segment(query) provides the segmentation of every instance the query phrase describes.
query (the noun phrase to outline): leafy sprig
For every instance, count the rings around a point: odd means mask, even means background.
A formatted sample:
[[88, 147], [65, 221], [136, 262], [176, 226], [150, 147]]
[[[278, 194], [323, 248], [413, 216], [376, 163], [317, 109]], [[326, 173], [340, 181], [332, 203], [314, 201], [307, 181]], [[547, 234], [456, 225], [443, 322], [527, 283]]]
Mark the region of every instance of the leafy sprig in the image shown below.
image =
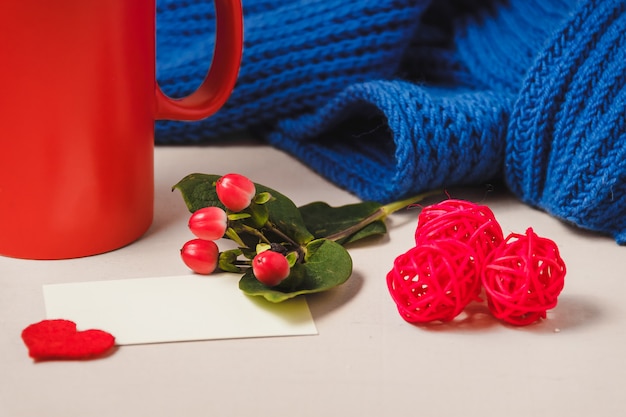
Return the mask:
[[[228, 226], [223, 237], [234, 241], [238, 248], [220, 252], [218, 268], [224, 271], [243, 274], [238, 287], [245, 293], [252, 296], [261, 296], [272, 302], [280, 302], [301, 295], [325, 291], [347, 282], [352, 273], [352, 259], [344, 246], [377, 235], [384, 235], [387, 231], [384, 220], [390, 214], [420, 201], [435, 192], [426, 193], [386, 205], [370, 201], [334, 207], [322, 202], [315, 202], [299, 207], [290, 199], [281, 193], [264, 185], [255, 183], [256, 194], [247, 208], [238, 212], [228, 210], [217, 195], [216, 184], [222, 176], [216, 175], [195, 173], [186, 176], [171, 188], [180, 191], [188, 210], [193, 213], [205, 207], [219, 207], [225, 210], [228, 216]], [[251, 264], [256, 255], [265, 250], [272, 250], [284, 254], [289, 262], [290, 270], [288, 277], [275, 286], [265, 285], [255, 277]]]

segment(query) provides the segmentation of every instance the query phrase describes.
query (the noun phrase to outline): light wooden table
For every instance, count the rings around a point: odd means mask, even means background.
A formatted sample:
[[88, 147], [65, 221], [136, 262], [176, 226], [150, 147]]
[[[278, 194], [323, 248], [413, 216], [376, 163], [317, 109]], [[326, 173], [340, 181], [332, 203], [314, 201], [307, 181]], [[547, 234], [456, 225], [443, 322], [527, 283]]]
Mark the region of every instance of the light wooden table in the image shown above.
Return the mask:
[[395, 257], [411, 247], [418, 210], [413, 210], [390, 216], [388, 237], [349, 249], [354, 261], [354, 274], [346, 284], [327, 293], [307, 297], [320, 335], [123, 346], [104, 359], [81, 362], [32, 362], [19, 335], [24, 326], [45, 319], [42, 284], [185, 274], [189, 272], [179, 259], [178, 249], [190, 237], [186, 225], [188, 214], [179, 193], [170, 191], [171, 186], [190, 172], [221, 173], [240, 172], [291, 197], [298, 205], [322, 199], [335, 206], [358, 201], [353, 195], [339, 189], [280, 151], [262, 145], [236, 144], [227, 146], [191, 147], [160, 147], [156, 149], [156, 212], [153, 227], [137, 243], [110, 253], [81, 259], [57, 261], [29, 261], [0, 257], [0, 416], [14, 417], [195, 416], [459, 416], [618, 416], [626, 409], [624, 389], [626, 382], [626, 248], [617, 246], [610, 238], [576, 230], [503, 194], [472, 195], [493, 209], [505, 232], [524, 232], [528, 226], [557, 242], [569, 269], [559, 304], [542, 323], [524, 328], [507, 327], [493, 319], [480, 306], [472, 308], [472, 314], [454, 324], [415, 327], [401, 320], [386, 288], [385, 277]]

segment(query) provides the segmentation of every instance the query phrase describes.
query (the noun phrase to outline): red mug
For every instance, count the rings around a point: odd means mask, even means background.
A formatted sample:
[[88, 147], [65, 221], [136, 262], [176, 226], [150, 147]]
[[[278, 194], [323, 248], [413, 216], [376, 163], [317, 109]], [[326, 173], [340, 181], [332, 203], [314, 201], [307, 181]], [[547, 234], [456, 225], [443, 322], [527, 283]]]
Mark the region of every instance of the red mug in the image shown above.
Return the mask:
[[228, 98], [237, 78], [242, 52], [243, 29], [241, 0], [215, 0], [216, 26], [214, 55], [207, 77], [195, 93], [180, 99], [169, 98], [160, 90], [155, 77], [155, 0], [13, 0], [0, 2], [0, 78], [3, 82], [0, 115], [0, 255], [31, 259], [55, 259], [74, 258], [107, 252], [129, 244], [142, 236], [152, 223], [154, 198], [153, 148], [155, 119], [198, 120], [215, 113]]

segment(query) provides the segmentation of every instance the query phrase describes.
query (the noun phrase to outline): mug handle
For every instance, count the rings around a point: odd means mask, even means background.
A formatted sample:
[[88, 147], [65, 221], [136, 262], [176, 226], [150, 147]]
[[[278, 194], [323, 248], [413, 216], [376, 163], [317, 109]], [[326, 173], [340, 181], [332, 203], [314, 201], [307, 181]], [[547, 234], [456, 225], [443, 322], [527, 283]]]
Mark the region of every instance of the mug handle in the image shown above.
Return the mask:
[[157, 82], [156, 87], [156, 119], [195, 121], [208, 117], [220, 109], [229, 97], [236, 82], [241, 61], [243, 45], [243, 23], [242, 6], [240, 0], [215, 0], [216, 23], [215, 46], [212, 63], [206, 77], [196, 91], [186, 97], [178, 99], [173, 99], [164, 94]]

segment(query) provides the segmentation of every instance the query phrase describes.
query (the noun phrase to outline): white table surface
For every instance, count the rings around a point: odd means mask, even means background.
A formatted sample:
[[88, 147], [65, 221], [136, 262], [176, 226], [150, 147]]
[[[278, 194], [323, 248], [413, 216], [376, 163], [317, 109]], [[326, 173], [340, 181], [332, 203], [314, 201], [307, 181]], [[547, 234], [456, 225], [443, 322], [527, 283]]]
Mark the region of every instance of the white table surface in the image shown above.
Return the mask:
[[319, 200], [338, 205], [359, 201], [280, 151], [261, 145], [237, 144], [203, 147], [158, 147], [155, 152], [156, 192], [154, 224], [145, 236], [134, 244], [103, 255], [64, 261], [30, 261], [0, 257], [0, 417], [159, 416], [404, 416], [619, 416], [626, 410], [626, 247], [620, 247], [609, 238], [573, 229], [539, 211], [531, 209], [503, 193], [478, 194], [455, 191], [452, 196], [479, 199], [493, 209], [506, 234], [532, 226], [536, 232], [557, 242], [568, 268], [565, 288], [555, 309], [540, 324], [519, 328], [503, 325], [485, 313], [485, 306], [474, 306], [472, 314], [451, 324], [417, 327], [402, 321], [387, 291], [385, 276], [397, 256], [411, 247], [418, 209], [390, 216], [388, 237], [348, 249], [354, 260], [354, 274], [345, 285], [307, 299], [320, 335], [121, 346], [108, 356], [99, 360], [32, 362], [20, 337], [21, 329], [45, 318], [42, 284], [189, 274], [179, 257], [179, 248], [190, 236], [186, 226], [188, 214], [179, 192], [171, 192], [170, 187], [190, 172], [219, 173], [238, 172], [288, 195], [299, 205]]

